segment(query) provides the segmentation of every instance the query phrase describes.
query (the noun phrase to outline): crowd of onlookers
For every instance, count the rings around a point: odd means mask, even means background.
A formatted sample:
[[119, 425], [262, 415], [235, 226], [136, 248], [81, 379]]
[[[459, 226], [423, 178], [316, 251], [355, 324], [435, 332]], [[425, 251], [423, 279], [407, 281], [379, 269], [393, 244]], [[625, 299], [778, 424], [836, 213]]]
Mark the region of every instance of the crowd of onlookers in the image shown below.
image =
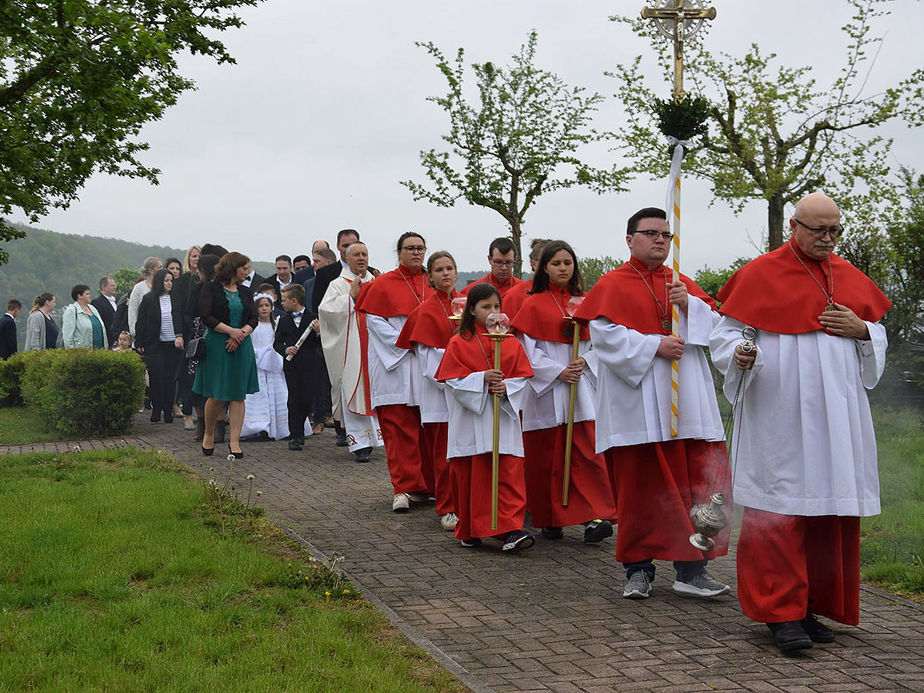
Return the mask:
[[[189, 248], [184, 259], [148, 257], [143, 263], [133, 288], [118, 298], [115, 278], [106, 275], [98, 281], [98, 296], [92, 297], [89, 285], [76, 284], [71, 291], [72, 301], [55, 321], [56, 296], [46, 291], [36, 296], [25, 324], [24, 352], [67, 347], [137, 352], [144, 360], [147, 370], [145, 407], [151, 410], [151, 421], [171, 423], [175, 417], [183, 417], [185, 429], [196, 430], [196, 441], [223, 442], [230, 422], [232, 446], [239, 455], [239, 438], [280, 439], [289, 438], [286, 380], [283, 374], [283, 358], [273, 347], [278, 318], [285, 314], [281, 300], [283, 288], [298, 285], [310, 298], [315, 284], [315, 271], [338, 260], [326, 241], [316, 241], [309, 255], [281, 255], [275, 259], [276, 274], [265, 278], [255, 272], [249, 259], [213, 243]], [[220, 287], [242, 287], [253, 312], [246, 317], [254, 326], [244, 328], [256, 371], [255, 386], [249, 386], [239, 399], [219, 400], [210, 434], [205, 435], [207, 397], [194, 387], [207, 340], [208, 317], [199, 311], [203, 285], [213, 283]], [[308, 340], [300, 360], [309, 364], [311, 389], [307, 394], [309, 435], [333, 426], [330, 385], [314, 321], [315, 339]], [[17, 325], [23, 305], [19, 299], [10, 299], [0, 323], [0, 358], [6, 359], [19, 350]], [[215, 278], [216, 270], [242, 275]], [[239, 417], [236, 401], [247, 401]], [[216, 364], [224, 359], [217, 353], [210, 362]], [[227, 372], [213, 377], [227, 381]], [[223, 343], [214, 351], [225, 351]]]

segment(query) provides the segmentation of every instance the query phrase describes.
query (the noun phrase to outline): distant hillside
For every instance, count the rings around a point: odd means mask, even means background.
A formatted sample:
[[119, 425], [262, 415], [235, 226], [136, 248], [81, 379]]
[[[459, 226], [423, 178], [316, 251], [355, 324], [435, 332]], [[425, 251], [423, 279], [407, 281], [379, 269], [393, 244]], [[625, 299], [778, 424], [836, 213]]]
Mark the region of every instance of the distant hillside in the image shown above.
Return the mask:
[[[71, 288], [78, 283], [89, 285], [95, 297], [97, 293], [98, 279], [124, 268], [138, 269], [146, 258], [151, 256], [184, 258], [186, 250], [85, 235], [71, 235], [15, 224], [28, 234], [25, 238], [4, 243], [3, 247], [9, 253], [10, 263], [0, 266], [0, 310], [5, 310], [8, 299], [17, 298], [22, 302], [25, 314], [31, 308], [34, 297], [45, 291], [55, 294], [59, 309], [72, 302], [70, 295]], [[272, 262], [255, 262], [256, 270], [265, 277], [275, 272]], [[19, 320], [21, 343], [25, 320], [22, 314]]]

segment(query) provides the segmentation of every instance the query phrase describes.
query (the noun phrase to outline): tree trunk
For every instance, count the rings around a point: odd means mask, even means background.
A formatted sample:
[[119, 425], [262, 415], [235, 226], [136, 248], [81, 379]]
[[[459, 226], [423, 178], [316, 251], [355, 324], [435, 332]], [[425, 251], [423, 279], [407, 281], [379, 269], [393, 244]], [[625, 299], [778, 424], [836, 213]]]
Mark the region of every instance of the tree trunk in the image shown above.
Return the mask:
[[768, 246], [767, 250], [771, 251], [781, 246], [784, 241], [784, 208], [785, 202], [781, 196], [776, 196], [768, 200]]
[[514, 275], [518, 278], [522, 278], [522, 262], [521, 239], [521, 220], [518, 215], [513, 215], [509, 220], [511, 231], [511, 237], [515, 250], [515, 256]]

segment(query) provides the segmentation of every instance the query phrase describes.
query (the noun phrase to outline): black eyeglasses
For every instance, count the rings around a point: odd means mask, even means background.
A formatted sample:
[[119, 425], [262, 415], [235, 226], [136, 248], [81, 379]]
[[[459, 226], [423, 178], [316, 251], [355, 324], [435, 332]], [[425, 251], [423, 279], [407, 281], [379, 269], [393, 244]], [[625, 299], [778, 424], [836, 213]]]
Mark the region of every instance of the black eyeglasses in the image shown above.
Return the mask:
[[834, 227], [825, 227], [821, 226], [817, 227], [813, 227], [806, 224], [797, 218], [793, 217], [794, 221], [800, 225], [808, 231], [814, 239], [821, 240], [825, 235], [829, 235], [832, 240], [835, 240], [843, 234], [844, 230], [843, 226], [839, 224]]
[[418, 245], [416, 246], [404, 246], [401, 250], [413, 253], [424, 253], [427, 247], [423, 245]]
[[673, 239], [673, 234], [670, 232], [662, 232], [654, 230], [637, 230], [632, 233], [638, 234], [642, 234], [650, 240], [656, 240], [659, 236], [666, 241], [669, 242]]

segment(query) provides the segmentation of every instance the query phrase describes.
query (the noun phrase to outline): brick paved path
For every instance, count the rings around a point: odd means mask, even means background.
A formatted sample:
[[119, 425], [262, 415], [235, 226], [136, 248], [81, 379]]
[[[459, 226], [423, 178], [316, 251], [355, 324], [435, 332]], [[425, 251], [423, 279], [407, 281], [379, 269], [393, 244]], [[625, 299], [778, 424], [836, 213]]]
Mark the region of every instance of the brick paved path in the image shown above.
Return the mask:
[[[474, 690], [518, 691], [523, 690], [583, 691], [700, 690], [791, 691], [924, 690], [924, 607], [868, 586], [861, 591], [861, 625], [857, 628], [836, 626], [838, 641], [790, 658], [778, 654], [765, 627], [745, 619], [734, 596], [708, 602], [680, 598], [671, 591], [672, 569], [661, 563], [651, 599], [643, 601], [622, 600], [623, 573], [613, 559], [613, 539], [598, 545], [583, 545], [580, 528], [569, 528], [563, 541], [537, 540], [537, 546], [521, 555], [503, 556], [496, 547], [465, 550], [447, 532], [441, 531], [432, 505], [417, 507], [404, 516], [390, 512], [391, 490], [381, 447], [369, 464], [359, 464], [335, 444], [332, 431], [310, 438], [302, 452], [289, 452], [285, 442], [244, 443], [245, 459], [238, 462], [234, 474], [239, 487], [251, 472], [270, 516], [326, 556], [341, 555], [348, 577], [411, 638]], [[180, 423], [152, 425], [140, 414], [126, 443], [165, 449], [195, 470], [224, 469], [224, 457], [204, 458]], [[735, 585], [735, 570], [731, 556], [710, 564], [715, 577]], [[73, 443], [0, 447], [0, 453], [71, 449]], [[123, 445], [122, 439], [80, 442], [82, 450]]]

